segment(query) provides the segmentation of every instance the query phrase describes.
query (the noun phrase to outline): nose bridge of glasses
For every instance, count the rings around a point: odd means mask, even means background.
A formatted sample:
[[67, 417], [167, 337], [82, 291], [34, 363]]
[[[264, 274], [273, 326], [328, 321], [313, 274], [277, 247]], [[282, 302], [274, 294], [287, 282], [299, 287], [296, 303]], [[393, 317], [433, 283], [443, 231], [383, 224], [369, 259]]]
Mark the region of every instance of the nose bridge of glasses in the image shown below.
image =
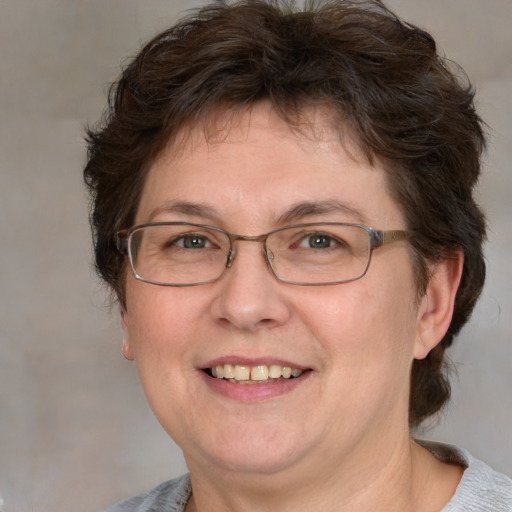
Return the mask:
[[227, 269], [231, 267], [234, 261], [237, 251], [234, 242], [244, 241], [249, 242], [258, 242], [262, 243], [263, 247], [263, 253], [268, 264], [269, 262], [269, 257], [273, 257], [273, 255], [267, 253], [269, 252], [266, 246], [266, 240], [268, 236], [267, 234], [253, 236], [249, 236], [233, 234], [230, 234], [230, 239], [231, 243], [226, 265]]

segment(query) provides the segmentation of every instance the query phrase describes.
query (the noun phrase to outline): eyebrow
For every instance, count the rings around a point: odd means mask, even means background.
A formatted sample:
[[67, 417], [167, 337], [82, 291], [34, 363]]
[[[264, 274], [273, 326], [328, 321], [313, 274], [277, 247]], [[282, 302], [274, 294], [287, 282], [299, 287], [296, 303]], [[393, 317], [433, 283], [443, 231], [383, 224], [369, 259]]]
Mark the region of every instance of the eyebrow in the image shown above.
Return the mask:
[[332, 199], [334, 200], [308, 201], [303, 201], [291, 206], [289, 209], [278, 217], [278, 223], [282, 224], [286, 224], [302, 220], [306, 217], [317, 216], [322, 216], [334, 213], [341, 213], [349, 216], [353, 220], [364, 224], [367, 223], [367, 217], [363, 211], [351, 203]]
[[[332, 200], [306, 201], [302, 201], [293, 205], [276, 218], [275, 224], [280, 225], [284, 225], [301, 221], [308, 217], [319, 216], [323, 216], [334, 213], [340, 213], [344, 215], [349, 216], [351, 220], [364, 224], [368, 222], [365, 212], [349, 202], [331, 199]], [[174, 213], [201, 218], [217, 223], [221, 221], [222, 216], [215, 208], [203, 203], [198, 203], [182, 200], [172, 200], [154, 209], [149, 216], [149, 222], [161, 213]]]
[[218, 221], [220, 218], [220, 214], [213, 208], [205, 204], [181, 200], [173, 200], [163, 204], [152, 211], [149, 217], [149, 223], [158, 215], [162, 213], [175, 213], [207, 219], [213, 221]]

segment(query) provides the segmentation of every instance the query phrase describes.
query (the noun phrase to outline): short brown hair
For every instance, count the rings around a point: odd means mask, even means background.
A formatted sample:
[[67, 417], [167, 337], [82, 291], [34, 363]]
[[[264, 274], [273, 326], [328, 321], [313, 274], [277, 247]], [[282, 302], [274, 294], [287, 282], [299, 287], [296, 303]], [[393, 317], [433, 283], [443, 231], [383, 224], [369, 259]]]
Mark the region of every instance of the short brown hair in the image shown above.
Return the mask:
[[204, 122], [216, 108], [235, 111], [261, 100], [269, 100], [279, 114], [289, 120], [307, 105], [328, 104], [338, 115], [340, 124], [353, 132], [362, 152], [370, 162], [378, 160], [385, 165], [392, 194], [404, 213], [408, 228], [416, 234], [412, 243], [419, 293], [423, 293], [428, 282], [428, 264], [461, 249], [464, 254], [464, 272], [456, 298], [453, 319], [443, 341], [423, 360], [414, 361], [411, 379], [410, 424], [414, 427], [441, 409], [450, 396], [450, 386], [445, 370], [445, 351], [470, 315], [486, 278], [482, 247], [485, 236], [485, 220], [472, 195], [480, 172], [480, 157], [485, 144], [481, 121], [474, 109], [472, 89], [463, 72], [439, 56], [433, 38], [426, 32], [399, 19], [378, 1], [343, 1], [312, 2], [300, 10], [284, 0], [244, 0], [230, 3], [217, 2], [198, 10], [149, 42], [126, 68], [111, 90], [108, 112], [99, 126], [88, 131], [88, 161], [83, 174], [92, 196], [91, 224], [93, 229], [97, 270], [124, 306], [124, 258], [116, 249], [114, 233], [133, 224], [148, 166], [185, 125]]

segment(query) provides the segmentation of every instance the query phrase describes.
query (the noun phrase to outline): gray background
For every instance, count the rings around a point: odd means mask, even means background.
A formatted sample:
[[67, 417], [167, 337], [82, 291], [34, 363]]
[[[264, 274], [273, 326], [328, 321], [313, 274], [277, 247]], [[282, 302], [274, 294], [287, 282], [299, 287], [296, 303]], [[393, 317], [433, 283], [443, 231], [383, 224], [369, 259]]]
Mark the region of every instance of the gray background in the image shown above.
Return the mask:
[[[179, 450], [169, 441], [146, 406], [133, 365], [122, 358], [120, 351], [121, 336], [117, 311], [108, 312], [103, 289], [92, 272], [86, 199], [80, 173], [85, 158], [83, 136], [84, 124], [96, 122], [103, 108], [107, 88], [125, 58], [136, 53], [142, 41], [173, 22], [177, 13], [199, 2], [168, 0], [0, 0], [0, 291], [0, 490], [6, 512], [81, 512], [99, 510], [113, 502], [146, 489], [185, 470]], [[505, 0], [393, 0], [388, 3], [407, 19], [431, 30], [445, 53], [463, 65], [477, 86], [479, 106], [492, 131], [481, 194], [492, 228], [488, 246], [489, 280], [472, 322], [463, 332], [453, 356], [458, 366], [454, 398], [443, 422], [427, 435], [459, 443], [501, 470], [512, 475], [511, 338], [512, 271], [511, 266], [512, 235], [510, 226], [512, 179], [509, 169], [512, 158], [512, 2]]]

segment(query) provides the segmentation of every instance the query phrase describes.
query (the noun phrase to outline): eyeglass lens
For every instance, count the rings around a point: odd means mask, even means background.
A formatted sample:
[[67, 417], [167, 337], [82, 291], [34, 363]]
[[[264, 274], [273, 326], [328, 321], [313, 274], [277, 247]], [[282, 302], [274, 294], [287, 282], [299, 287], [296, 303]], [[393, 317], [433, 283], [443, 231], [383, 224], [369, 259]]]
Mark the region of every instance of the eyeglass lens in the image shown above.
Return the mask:
[[[279, 279], [287, 282], [307, 284], [324, 284], [352, 280], [363, 276], [368, 266], [371, 249], [369, 233], [362, 227], [339, 224], [320, 224], [303, 226], [291, 226], [268, 234], [265, 241], [265, 249], [270, 266]], [[134, 272], [140, 279], [158, 284], [175, 285], [188, 285], [215, 281], [225, 271], [232, 246], [244, 240], [232, 242], [229, 233], [194, 225], [167, 224], [139, 227], [132, 232], [129, 239], [129, 253]]]

